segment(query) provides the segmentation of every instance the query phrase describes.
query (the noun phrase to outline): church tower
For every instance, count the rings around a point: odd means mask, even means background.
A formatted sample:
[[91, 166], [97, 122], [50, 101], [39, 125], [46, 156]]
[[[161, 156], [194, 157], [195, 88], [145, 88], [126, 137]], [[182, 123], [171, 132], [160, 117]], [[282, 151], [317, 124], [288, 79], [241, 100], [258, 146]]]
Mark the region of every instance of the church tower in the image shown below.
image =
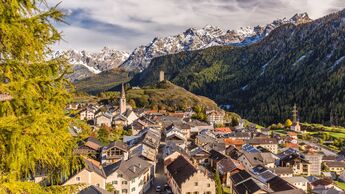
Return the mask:
[[165, 77], [164, 79], [164, 71], [160, 71], [159, 76], [159, 82], [160, 82], [164, 81]]
[[120, 98], [119, 101], [120, 99], [119, 105], [120, 113], [121, 115], [125, 113], [126, 111], [126, 106], [127, 108], [126, 103], [126, 99], [124, 85], [122, 82], [121, 94]]
[[292, 114], [293, 124], [292, 124], [290, 129], [294, 131], [299, 132], [301, 131], [301, 129], [298, 116], [298, 112], [296, 104], [294, 104]]

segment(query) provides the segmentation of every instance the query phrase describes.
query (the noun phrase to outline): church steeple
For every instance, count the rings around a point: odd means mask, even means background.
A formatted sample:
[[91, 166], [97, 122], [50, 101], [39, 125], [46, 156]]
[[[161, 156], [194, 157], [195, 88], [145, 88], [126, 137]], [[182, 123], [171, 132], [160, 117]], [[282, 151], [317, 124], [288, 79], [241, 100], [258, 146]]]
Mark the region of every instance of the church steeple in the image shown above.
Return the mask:
[[125, 96], [125, 92], [124, 85], [122, 82], [121, 94], [121, 98], [127, 98]]
[[297, 123], [298, 121], [298, 113], [296, 104], [294, 104], [292, 114], [293, 123]]
[[290, 128], [290, 129], [294, 131], [299, 132], [301, 131], [301, 127], [299, 123], [299, 119], [298, 116], [299, 118], [297, 107], [295, 103], [293, 107], [292, 114], [293, 123]]
[[119, 100], [120, 100], [119, 104], [120, 114], [124, 114], [125, 113], [127, 108], [126, 105], [126, 99], [124, 85], [122, 82], [121, 91], [121, 96]]

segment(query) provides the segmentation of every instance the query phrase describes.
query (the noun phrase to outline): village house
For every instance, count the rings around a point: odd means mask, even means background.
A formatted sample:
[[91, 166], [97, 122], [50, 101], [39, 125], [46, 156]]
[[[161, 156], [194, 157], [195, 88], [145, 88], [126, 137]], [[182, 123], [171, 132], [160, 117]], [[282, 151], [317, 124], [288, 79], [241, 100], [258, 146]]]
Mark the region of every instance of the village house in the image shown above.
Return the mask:
[[323, 179], [319, 179], [314, 181], [309, 184], [310, 186], [311, 191], [312, 189], [312, 193], [322, 193], [328, 190], [335, 188], [334, 184], [333, 183], [332, 179], [326, 178], [321, 178]]
[[132, 131], [132, 135], [136, 135], [146, 128], [160, 128], [160, 124], [159, 126], [157, 123], [150, 119], [144, 116], [143, 116], [138, 119], [134, 121], [133, 122], [130, 127]]
[[285, 167], [289, 167], [293, 169], [293, 174], [296, 175], [305, 175], [309, 176], [310, 174], [310, 163], [299, 155], [300, 154], [294, 153], [289, 153], [291, 154], [287, 154], [281, 157], [278, 163], [278, 166]]
[[239, 151], [241, 150], [232, 145], [228, 146], [225, 150], [225, 155], [230, 157], [235, 160], [237, 160], [242, 153]]
[[253, 153], [243, 152], [241, 156], [237, 159], [245, 166], [246, 169], [251, 169], [259, 165], [261, 165], [269, 168], [273, 168], [275, 167], [275, 163], [278, 158], [271, 153], [270, 152], [264, 153], [257, 152]]
[[251, 176], [246, 170], [242, 170], [230, 176], [230, 190], [232, 194], [243, 194], [247, 193], [256, 194], [263, 194], [268, 192], [263, 188], [265, 186]]
[[207, 144], [213, 144], [218, 142], [219, 141], [215, 138], [205, 134], [200, 134], [196, 136], [195, 140], [195, 144], [198, 146], [203, 146]]
[[244, 169], [244, 167], [239, 161], [229, 158], [224, 158], [217, 163], [217, 169], [221, 177], [221, 182], [227, 186], [230, 186], [230, 176], [235, 173], [239, 172], [239, 171]]
[[306, 160], [310, 163], [310, 175], [321, 175], [321, 169], [322, 159], [323, 155], [317, 152], [310, 151], [305, 153], [304, 152], [304, 156]]
[[92, 107], [87, 107], [87, 108], [79, 112], [80, 118], [80, 120], [85, 120], [89, 121], [90, 120], [94, 120], [95, 116], [97, 110], [96, 107], [90, 106]]
[[270, 170], [278, 176], [281, 177], [293, 177], [293, 171], [291, 167], [276, 167], [274, 168], [269, 168], [269, 170]]
[[196, 167], [187, 159], [184, 156], [180, 155], [176, 159], [172, 161], [166, 166], [165, 165], [166, 170], [167, 182], [172, 189], [173, 193], [178, 194], [194, 194], [198, 193], [211, 194], [215, 194], [215, 183], [209, 172], [204, 168]]
[[228, 127], [219, 127], [214, 129], [214, 134], [219, 135], [224, 135], [232, 133], [232, 130]]
[[140, 158], [135, 156], [127, 160], [128, 161], [123, 160], [119, 162], [111, 164], [105, 167], [104, 170], [107, 176], [106, 183], [111, 184], [115, 190], [114, 194], [115, 193], [124, 193], [137, 194], [141, 194], [147, 191], [150, 187], [152, 183], [154, 174], [153, 176], [151, 169], [152, 164]]
[[185, 150], [187, 145], [187, 140], [185, 136], [180, 131], [176, 130], [172, 130], [168, 132], [165, 139], [165, 144], [164, 153], [165, 155], [169, 155], [174, 152], [180, 150]]
[[201, 165], [209, 165], [210, 161], [209, 163], [210, 154], [209, 152], [200, 147], [197, 147], [195, 148], [191, 150], [190, 149], [189, 155], [193, 163]]
[[302, 190], [307, 193], [308, 189], [308, 180], [302, 176], [295, 176], [293, 177], [284, 177], [283, 179], [289, 183], [293, 185], [297, 188]]
[[255, 147], [259, 147], [259, 146], [264, 148], [268, 150], [274, 154], [277, 154], [278, 152], [278, 143], [276, 139], [274, 138], [254, 138], [249, 140], [248, 139], [247, 143], [254, 146]]
[[219, 111], [213, 110], [211, 111], [206, 111], [207, 119], [207, 120], [210, 124], [217, 125], [222, 125], [224, 122], [224, 113]]
[[340, 161], [326, 161], [328, 162], [324, 162], [324, 166], [330, 171], [334, 172], [338, 175], [340, 175], [345, 169], [345, 163]]
[[234, 146], [238, 149], [241, 149], [242, 147], [245, 143], [246, 142], [242, 139], [225, 138], [224, 138], [224, 142], [226, 145], [230, 145]]
[[93, 137], [88, 137], [82, 141], [78, 142], [78, 149], [77, 147], [74, 151], [74, 153], [84, 155], [96, 157], [95, 159], [97, 158], [99, 153], [100, 153], [102, 146], [101, 142], [97, 139]]
[[84, 167], [72, 176], [67, 179], [62, 185], [64, 186], [66, 185], [83, 184], [88, 185], [92, 185], [105, 189], [106, 181], [106, 175], [103, 169], [101, 164], [97, 161], [89, 158], [83, 157], [83, 165]]
[[96, 116], [95, 119], [95, 125], [99, 126], [99, 127], [103, 125], [109, 127], [113, 126], [112, 125], [112, 115], [110, 113], [104, 112], [102, 112]]
[[234, 132], [230, 134], [229, 138], [235, 139], [250, 140], [252, 137], [252, 133], [250, 132]]
[[121, 160], [127, 160], [129, 156], [129, 152], [128, 147], [127, 145], [120, 141], [116, 141], [112, 142], [108, 145], [103, 147], [102, 149], [101, 156], [101, 163], [104, 164], [111, 164]]
[[209, 166], [214, 169], [216, 169], [217, 165], [222, 159], [227, 158], [225, 155], [217, 151], [212, 149], [212, 150], [209, 151], [210, 154], [209, 159]]

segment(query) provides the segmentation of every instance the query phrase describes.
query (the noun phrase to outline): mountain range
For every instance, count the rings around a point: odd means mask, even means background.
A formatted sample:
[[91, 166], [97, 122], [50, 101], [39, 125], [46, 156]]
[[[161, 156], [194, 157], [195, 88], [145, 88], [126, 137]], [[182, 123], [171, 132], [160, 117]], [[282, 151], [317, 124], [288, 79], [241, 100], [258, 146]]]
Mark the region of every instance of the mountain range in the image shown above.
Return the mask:
[[59, 51], [55, 54], [56, 56], [60, 55], [64, 55], [68, 58], [71, 65], [73, 69], [73, 73], [66, 76], [68, 79], [74, 82], [80, 80], [99, 74], [102, 72], [108, 71], [119, 67], [128, 57], [129, 53], [122, 51], [115, 50], [105, 47], [99, 52], [92, 52], [72, 50], [68, 50], [64, 52]]
[[145, 85], [158, 81], [159, 71], [164, 70], [166, 79], [196, 94], [206, 96], [214, 100], [219, 104], [228, 105], [232, 111], [236, 112], [252, 121], [262, 124], [269, 124], [273, 122], [282, 121], [291, 116], [292, 106], [296, 103], [299, 108], [301, 121], [339, 125], [345, 125], [345, 14], [344, 10], [313, 21], [297, 25], [287, 23], [272, 31], [268, 36], [257, 43], [239, 47], [233, 46], [219, 46], [196, 51], [186, 52], [154, 58], [148, 67], [132, 79], [131, 85]]
[[70, 59], [70, 62], [73, 66], [74, 72], [67, 77], [72, 81], [77, 81], [100, 73], [115, 68], [119, 67], [128, 71], [133, 71], [140, 72], [147, 68], [153, 58], [181, 52], [197, 50], [208, 48], [214, 46], [222, 46], [226, 45], [241, 46], [246, 46], [258, 42], [268, 35], [271, 31], [280, 26], [288, 23], [296, 25], [303, 23], [310, 22], [311, 20], [306, 12], [301, 14], [297, 14], [289, 19], [280, 19], [276, 20], [271, 23], [264, 26], [249, 27], [241, 28], [237, 30], [232, 30], [224, 31], [218, 27], [208, 25], [201, 29], [191, 28], [188, 29], [184, 32], [177, 35], [164, 37], [160, 38], [156, 37], [149, 44], [137, 47], [131, 54], [125, 52], [107, 48], [106, 47], [99, 52], [93, 52], [70, 50], [63, 52], [58, 52], [57, 55], [64, 54]]

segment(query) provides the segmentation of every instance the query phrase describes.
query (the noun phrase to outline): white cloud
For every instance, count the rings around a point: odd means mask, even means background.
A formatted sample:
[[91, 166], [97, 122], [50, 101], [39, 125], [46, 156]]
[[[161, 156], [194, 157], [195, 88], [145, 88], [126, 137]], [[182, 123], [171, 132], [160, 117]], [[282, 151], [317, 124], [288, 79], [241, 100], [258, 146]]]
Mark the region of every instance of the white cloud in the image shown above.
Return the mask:
[[69, 18], [71, 26], [58, 26], [58, 28], [64, 32], [66, 43], [62, 43], [56, 47], [59, 49], [70, 48], [93, 50], [98, 50], [105, 46], [112, 47], [116, 49], [129, 51], [142, 44], [147, 44], [156, 36], [162, 36], [173, 35], [181, 32], [190, 27], [202, 27], [208, 24], [215, 25], [227, 29], [234, 29], [244, 26], [250, 26], [268, 23], [275, 19], [279, 18], [290, 17], [296, 13], [307, 12], [313, 18], [317, 18], [327, 14], [331, 11], [342, 9], [341, 6], [345, 6], [345, 0], [187, 0], [83, 0], [64, 0], [59, 7], [72, 11], [79, 10], [79, 17]]

